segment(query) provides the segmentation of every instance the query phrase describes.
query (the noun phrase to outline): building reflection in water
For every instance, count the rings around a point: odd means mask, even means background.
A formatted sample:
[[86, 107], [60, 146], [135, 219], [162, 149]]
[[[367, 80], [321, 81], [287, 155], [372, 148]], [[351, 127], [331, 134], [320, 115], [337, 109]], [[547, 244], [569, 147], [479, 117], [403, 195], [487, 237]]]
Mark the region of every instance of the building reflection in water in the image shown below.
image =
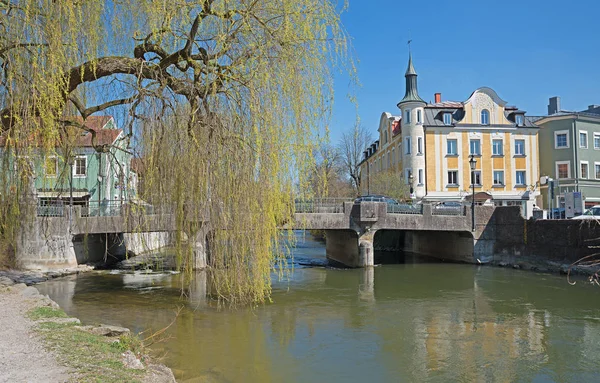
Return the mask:
[[178, 306], [185, 307], [168, 333], [171, 338], [155, 346], [155, 350], [175, 371], [178, 379], [202, 378], [217, 381], [328, 381], [335, 380], [362, 381], [533, 381], [592, 381], [600, 351], [600, 312], [589, 308], [589, 297], [578, 302], [579, 290], [566, 290], [562, 280], [541, 277], [535, 274], [452, 265], [400, 265], [356, 270], [336, 270], [320, 268], [297, 268], [288, 281], [280, 281], [274, 284], [273, 303], [251, 309], [219, 310], [206, 297], [207, 273], [199, 273], [186, 289], [182, 289], [182, 276], [167, 274], [102, 274], [68, 278], [43, 284], [42, 289], [70, 313], [89, 323], [101, 322], [126, 326], [138, 331], [162, 328], [170, 323]]

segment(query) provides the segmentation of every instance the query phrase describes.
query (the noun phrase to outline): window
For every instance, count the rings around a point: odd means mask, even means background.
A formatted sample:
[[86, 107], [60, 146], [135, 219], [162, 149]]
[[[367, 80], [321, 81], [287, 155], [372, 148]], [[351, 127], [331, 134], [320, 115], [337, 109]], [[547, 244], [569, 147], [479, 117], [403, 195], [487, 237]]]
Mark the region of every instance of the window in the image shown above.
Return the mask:
[[481, 155], [480, 140], [478, 139], [474, 140], [470, 140], [470, 154], [477, 155]]
[[410, 155], [411, 153], [411, 137], [406, 137], [405, 140], [405, 154]]
[[481, 171], [477, 170], [471, 172], [471, 185], [481, 185]]
[[422, 137], [418, 137], [417, 146], [417, 154], [423, 154], [423, 139]]
[[521, 186], [525, 185], [526, 183], [526, 172], [524, 171], [516, 171], [516, 175], [515, 184]]
[[504, 184], [504, 171], [494, 171], [493, 174], [493, 185], [498, 186], [503, 186]]
[[448, 185], [458, 185], [457, 178], [458, 180], [458, 171], [454, 170], [450, 171], [448, 171]]
[[588, 166], [589, 168], [588, 162], [582, 162], [584, 161], [580, 162], [580, 177], [584, 179], [587, 179], [588, 177]]
[[405, 122], [406, 124], [410, 124], [411, 122], [411, 110], [409, 109], [407, 109], [405, 113]]
[[45, 173], [46, 177], [56, 177], [58, 172], [58, 164], [57, 157], [52, 156], [47, 158], [46, 157], [45, 169]]
[[422, 123], [422, 112], [421, 110], [417, 110], [417, 123]]
[[86, 177], [87, 173], [87, 158], [85, 157], [76, 157], [73, 166], [73, 176], [76, 177]]
[[579, 136], [579, 144], [580, 148], [585, 148], [586, 150], [588, 146], [587, 133], [588, 132], [580, 131]]
[[391, 152], [391, 156], [392, 164], [395, 164], [396, 163], [395, 148], [393, 147]]
[[595, 163], [595, 177], [596, 179], [600, 179], [600, 163]]
[[457, 140], [455, 139], [448, 139], [447, 142], [447, 155], [457, 155]]
[[383, 140], [383, 141], [385, 145], [388, 141], [388, 132], [386, 128], [386, 132], [385, 130]]
[[418, 172], [418, 183], [419, 185], [423, 185], [424, 183], [424, 173], [423, 169], [419, 169]]
[[600, 149], [600, 133], [594, 133], [594, 149]]
[[555, 148], [558, 149], [565, 148], [569, 148], [569, 144], [568, 131], [556, 131], [555, 134]]
[[443, 115], [443, 119], [444, 125], [445, 125], [449, 126], [452, 125], [452, 114], [450, 113], [444, 113]]
[[515, 155], [519, 155], [521, 156], [525, 155], [525, 140], [519, 139], [517, 140], [515, 140]]
[[489, 125], [489, 112], [487, 109], [483, 109], [481, 112], [481, 124], [484, 125]]
[[493, 140], [492, 141], [492, 151], [493, 155], [503, 155], [503, 141], [501, 140], [495, 139]]
[[518, 126], [523, 126], [524, 116], [520, 114], [517, 114], [515, 119], [517, 127]]
[[386, 156], [384, 153], [382, 156], [382, 169], [385, 170], [386, 168]]
[[570, 161], [557, 161], [556, 164], [556, 176], [559, 180], [560, 179], [570, 178]]

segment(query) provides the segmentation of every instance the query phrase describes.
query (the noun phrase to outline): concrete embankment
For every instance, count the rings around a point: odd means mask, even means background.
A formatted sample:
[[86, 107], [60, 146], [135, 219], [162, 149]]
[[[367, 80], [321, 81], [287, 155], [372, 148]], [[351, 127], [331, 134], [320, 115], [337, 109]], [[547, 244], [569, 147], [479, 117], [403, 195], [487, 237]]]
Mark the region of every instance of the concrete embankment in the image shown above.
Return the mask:
[[[24, 283], [18, 283], [4, 274], [0, 279], [0, 353], [0, 382], [83, 382], [94, 381], [119, 382], [124, 381], [157, 383], [176, 382], [172, 371], [164, 365], [153, 363], [151, 358], [144, 353], [142, 342], [126, 328], [102, 325], [98, 326], [82, 326], [78, 318], [69, 318], [49, 296], [42, 296], [37, 289]], [[32, 279], [31, 275], [19, 275], [13, 271], [9, 273], [15, 280]]]

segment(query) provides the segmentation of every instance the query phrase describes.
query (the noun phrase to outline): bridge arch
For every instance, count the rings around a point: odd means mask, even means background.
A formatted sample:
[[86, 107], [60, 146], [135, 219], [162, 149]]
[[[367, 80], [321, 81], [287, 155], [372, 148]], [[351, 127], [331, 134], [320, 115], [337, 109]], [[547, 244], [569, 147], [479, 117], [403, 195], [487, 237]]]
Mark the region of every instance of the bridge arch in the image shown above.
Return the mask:
[[376, 264], [387, 263], [404, 263], [406, 254], [413, 254], [417, 256], [424, 256], [442, 261], [457, 262], [464, 262], [473, 263], [474, 237], [472, 233], [468, 231], [440, 231], [418, 230], [393, 230], [383, 229], [376, 231], [373, 241]]

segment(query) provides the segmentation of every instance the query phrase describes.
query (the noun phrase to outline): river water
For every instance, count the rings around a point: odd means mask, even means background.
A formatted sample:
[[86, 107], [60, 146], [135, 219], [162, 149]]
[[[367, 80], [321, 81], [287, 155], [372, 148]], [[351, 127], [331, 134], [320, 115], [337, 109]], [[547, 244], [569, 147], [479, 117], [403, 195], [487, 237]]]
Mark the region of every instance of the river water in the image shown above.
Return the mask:
[[344, 270], [302, 266], [308, 263], [324, 264], [325, 246], [297, 232], [299, 241], [294, 251], [295, 261], [289, 279], [273, 283], [273, 302], [253, 309], [218, 309], [204, 298], [204, 277], [201, 273], [191, 289], [182, 294], [180, 275], [167, 273], [152, 274], [105, 272], [87, 274], [54, 280], [38, 285], [39, 289], [60, 304], [68, 314], [79, 318], [85, 323], [105, 323], [128, 327], [146, 336], [174, 321], [161, 342], [151, 347], [175, 373], [178, 381], [189, 382], [483, 382], [600, 382], [600, 289], [581, 281], [574, 286], [568, 285], [564, 276], [541, 274], [510, 269], [451, 264], [411, 262], [381, 266], [368, 270]]

